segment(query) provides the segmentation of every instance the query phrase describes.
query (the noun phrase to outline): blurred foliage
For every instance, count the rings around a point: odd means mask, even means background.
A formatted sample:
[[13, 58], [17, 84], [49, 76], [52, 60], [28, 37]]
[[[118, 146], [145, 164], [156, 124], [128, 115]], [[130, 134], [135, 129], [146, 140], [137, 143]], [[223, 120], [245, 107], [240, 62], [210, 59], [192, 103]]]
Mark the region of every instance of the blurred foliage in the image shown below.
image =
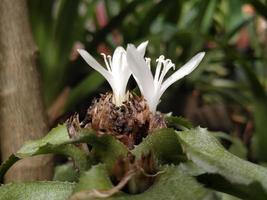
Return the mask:
[[[202, 64], [190, 77], [173, 87], [167, 92], [161, 105], [163, 111], [173, 111], [177, 113], [184, 113], [177, 109], [186, 105], [182, 95], [197, 90], [201, 95], [201, 102], [208, 105], [223, 104], [227, 107], [230, 119], [233, 123], [229, 133], [239, 137], [249, 148], [249, 159], [260, 161], [267, 161], [267, 133], [265, 129], [267, 118], [267, 105], [266, 88], [267, 84], [266, 55], [267, 36], [266, 31], [267, 5], [265, 0], [237, 0], [233, 1], [215, 0], [180, 0], [129, 0], [125, 1], [91, 0], [46, 0], [28, 0], [29, 12], [34, 37], [40, 52], [39, 63], [43, 86], [44, 98], [47, 108], [51, 108], [65, 88], [70, 88], [69, 92], [62, 103], [60, 113], [63, 114], [77, 109], [80, 105], [89, 103], [88, 99], [92, 98], [96, 92], [104, 92], [110, 90], [102, 77], [83, 62], [74, 49], [79, 48], [84, 48], [101, 61], [99, 52], [111, 53], [118, 44], [124, 46], [128, 43], [138, 44], [142, 41], [149, 40], [147, 55], [155, 59], [162, 54], [171, 59], [178, 67], [196, 53], [205, 50], [207, 54]], [[242, 145], [238, 145], [241, 149], [234, 150], [245, 152]], [[247, 130], [251, 123], [253, 127]], [[129, 87], [133, 87], [131, 81]], [[205, 114], [199, 115], [204, 118]]]

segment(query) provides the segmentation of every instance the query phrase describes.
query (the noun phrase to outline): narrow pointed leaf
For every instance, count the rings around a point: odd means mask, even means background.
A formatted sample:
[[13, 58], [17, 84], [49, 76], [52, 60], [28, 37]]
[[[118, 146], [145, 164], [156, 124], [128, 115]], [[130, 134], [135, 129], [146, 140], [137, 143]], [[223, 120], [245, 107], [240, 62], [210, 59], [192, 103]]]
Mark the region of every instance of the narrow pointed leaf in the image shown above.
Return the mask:
[[[267, 169], [263, 167], [241, 159], [227, 151], [212, 134], [205, 129], [201, 128], [194, 129], [178, 132], [178, 137], [188, 158], [194, 162], [198, 166], [208, 173], [209, 175], [213, 175], [213, 179], [210, 180], [215, 184], [222, 183], [217, 181], [219, 180], [224, 181], [224, 187], [217, 187], [217, 189], [221, 189], [224, 192], [236, 195], [237, 194], [241, 197], [245, 197], [249, 199], [253, 199], [251, 195], [257, 194], [258, 199], [267, 198]], [[215, 180], [214, 176], [218, 177]]]

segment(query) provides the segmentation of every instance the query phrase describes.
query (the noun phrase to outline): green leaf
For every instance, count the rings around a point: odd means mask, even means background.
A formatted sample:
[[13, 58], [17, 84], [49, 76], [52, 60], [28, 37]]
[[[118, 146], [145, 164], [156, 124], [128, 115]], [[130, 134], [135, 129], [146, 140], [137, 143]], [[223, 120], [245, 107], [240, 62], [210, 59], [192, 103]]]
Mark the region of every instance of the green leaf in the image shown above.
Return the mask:
[[51, 37], [51, 28], [53, 23], [52, 14], [53, 7], [54, 1], [52, 0], [43, 1], [41, 0], [28, 0], [27, 3], [28, 3], [29, 13], [29, 17], [32, 27], [31, 25], [33, 35], [36, 43], [38, 46], [39, 51], [40, 49], [41, 55], [44, 52], [47, 46], [47, 42]]
[[[151, 187], [143, 193], [138, 194], [134, 195], [128, 194], [121, 192], [109, 198], [105, 198], [108, 200], [151, 200], [149, 199], [158, 200], [166, 199], [171, 200], [196, 200], [205, 199], [209, 193], [209, 191], [205, 189], [197, 182], [191, 177], [181, 171], [178, 167], [172, 166], [166, 166], [161, 169], [163, 173], [157, 177], [155, 181]], [[101, 190], [109, 189], [113, 186], [110, 181], [107, 177], [107, 173], [105, 170], [104, 165], [99, 165], [94, 167], [83, 176], [81, 176], [80, 181], [75, 189], [75, 191], [98, 189]], [[87, 198], [87, 200], [93, 199], [95, 198]]]
[[253, 200], [255, 199], [260, 200], [265, 200], [267, 196], [266, 197], [266, 193], [262, 187], [258, 182], [254, 182], [250, 184], [246, 185], [242, 184], [234, 183], [232, 181], [228, 180], [222, 176], [217, 174], [211, 174], [207, 173], [205, 174], [199, 175], [197, 178], [198, 181], [202, 183], [207, 187], [211, 188], [216, 191], [219, 191], [230, 194], [234, 196], [242, 199]]
[[227, 140], [231, 142], [232, 143], [229, 149], [228, 148], [229, 152], [230, 152], [239, 157], [245, 159], [247, 158], [247, 155], [248, 151], [244, 143], [238, 137], [227, 134], [223, 132], [212, 132], [213, 135], [218, 138]]
[[182, 150], [176, 135], [176, 132], [172, 129], [165, 128], [167, 129], [159, 129], [155, 131], [150, 134], [137, 146], [132, 150], [132, 152], [136, 157], [137, 159], [141, 158], [142, 154], [146, 155], [150, 152], [155, 156], [159, 163], [159, 164], [174, 163], [178, 163], [182, 160], [183, 156], [181, 156], [182, 154]]
[[[67, 129], [65, 125], [59, 125], [58, 127], [53, 129], [44, 137], [38, 140], [30, 141], [25, 143], [19, 151], [15, 154], [18, 158], [22, 158], [29, 157], [36, 155], [53, 153], [55, 154], [59, 154], [71, 157], [74, 161], [75, 165], [81, 170], [85, 170], [89, 167], [90, 163], [85, 152], [81, 150], [77, 147], [71, 144], [72, 143], [76, 142], [75, 140], [70, 138], [68, 134]], [[89, 136], [91, 132], [89, 130], [88, 134]], [[82, 137], [78, 139], [83, 139]], [[86, 137], [88, 136], [83, 136]]]
[[87, 156], [86, 152], [72, 144], [65, 144], [67, 145], [63, 145], [56, 147], [51, 146], [53, 145], [48, 145], [40, 149], [40, 150], [37, 155], [40, 154], [54, 153], [55, 154], [64, 155], [73, 159], [73, 160], [75, 167], [81, 171], [87, 170], [90, 166], [91, 166], [92, 162], [89, 157], [90, 156]]
[[233, 28], [235, 27], [242, 22], [245, 17], [244, 16], [244, 12], [242, 12], [242, 8], [243, 0], [238, 0], [234, 1], [228, 1], [225, 5], [225, 12], [226, 12], [224, 17], [225, 17], [224, 21], [224, 25], [227, 32], [228, 32], [235, 29]]
[[218, 192], [214, 192], [213, 199], [220, 200], [241, 200], [241, 199], [230, 195], [225, 193]]
[[80, 2], [79, 0], [74, 1], [64, 0], [59, 0], [59, 6], [58, 8], [54, 26], [54, 42], [56, 42], [58, 47], [59, 55], [64, 55], [60, 57], [63, 58], [68, 58], [69, 56], [70, 50], [76, 38], [74, 36], [80, 31], [78, 30], [74, 29], [78, 27], [74, 26], [76, 25], [79, 19], [78, 7]]
[[267, 138], [266, 129], [264, 125], [266, 123], [267, 119], [267, 97], [264, 86], [261, 83], [257, 75], [252, 67], [245, 62], [241, 60], [239, 60], [240, 63], [249, 83], [252, 95], [253, 105], [254, 109], [254, 113], [253, 113], [255, 120], [257, 149], [256, 148], [257, 157], [262, 161], [267, 161], [267, 154], [265, 153], [267, 150]]
[[118, 158], [126, 156], [128, 152], [128, 149], [120, 141], [109, 135], [103, 135], [103, 136], [95, 138], [96, 139], [89, 144], [92, 144], [94, 152], [94, 158], [99, 161], [103, 163], [105, 163], [106, 167], [111, 170], [113, 167]]
[[60, 165], [55, 167], [55, 171], [53, 179], [53, 181], [58, 181], [65, 182], [63, 181], [72, 182], [77, 182], [78, 180], [79, 174], [77, 170], [76, 171], [72, 163], [68, 163], [66, 164]]
[[258, 98], [254, 96], [253, 101], [254, 112], [253, 113], [255, 121], [255, 135], [256, 149], [253, 151], [255, 151], [257, 155], [256, 157], [261, 161], [267, 161], [267, 157], [266, 153], [267, 149], [267, 137], [265, 124], [267, 119], [267, 97], [265, 98]]
[[[205, 129], [201, 128], [197, 128], [190, 130], [178, 132], [178, 137], [188, 158], [194, 162], [198, 166], [211, 175], [213, 179], [210, 179], [211, 183], [217, 185], [219, 184], [224, 187], [219, 187], [216, 189], [220, 189], [224, 192], [236, 195], [240, 195], [240, 197], [252, 198], [252, 195], [257, 194], [256, 199], [267, 198], [267, 170], [263, 167], [249, 162], [241, 159], [227, 151], [212, 134]], [[224, 180], [224, 184], [220, 184], [223, 182]], [[218, 182], [219, 179], [221, 182]]]
[[165, 116], [165, 119], [168, 127], [173, 127], [171, 128], [179, 129], [183, 130], [193, 128], [193, 125], [189, 121], [182, 117], [170, 116]]
[[75, 165], [78, 169], [82, 171], [87, 169], [90, 167], [91, 163], [88, 156], [87, 155], [84, 151], [72, 144], [61, 145], [57, 146], [47, 143], [47, 144], [42, 146], [39, 148], [32, 154], [22, 153], [20, 150], [16, 155], [20, 158], [24, 158], [33, 156], [37, 155], [46, 154], [54, 153], [52, 154], [64, 155], [72, 158]]
[[37, 200], [35, 199], [42, 200], [67, 200], [69, 196], [70, 196], [75, 185], [75, 184], [64, 182], [56, 182], [52, 181], [50, 182], [40, 182], [18, 183], [13, 183], [1, 186], [0, 189], [0, 200]]
[[16, 154], [18, 157], [22, 158], [32, 156], [38, 154], [38, 151], [40, 151], [40, 149], [48, 145], [57, 146], [67, 143], [70, 141], [70, 138], [68, 134], [67, 127], [64, 125], [58, 125], [57, 127], [52, 129], [46, 136], [38, 140], [30, 141], [26, 142]]
[[217, 0], [209, 0], [203, 3], [206, 4], [204, 8], [204, 12], [199, 12], [200, 15], [201, 21], [200, 32], [206, 34], [211, 26], [213, 21], [214, 13], [216, 10]]
[[[59, 125], [59, 126], [53, 129], [44, 137], [38, 140], [30, 141], [26, 142], [16, 154], [11, 156], [10, 157], [6, 162], [1, 165], [0, 170], [0, 178], [4, 178], [3, 177], [6, 172], [14, 163], [20, 159], [33, 156], [35, 155], [51, 153], [62, 151], [64, 149], [67, 151], [62, 153], [66, 153], [66, 154], [71, 156], [75, 150], [74, 151], [75, 147], [62, 147], [58, 148], [59, 146], [69, 142], [71, 141], [68, 134], [67, 129], [65, 125]], [[77, 163], [84, 163], [86, 158], [85, 159], [81, 154], [82, 154], [77, 148], [76, 151], [77, 152], [81, 153], [79, 154], [78, 159], [84, 158], [83, 159], [84, 160], [77, 160]]]
[[112, 184], [109, 178], [109, 176], [106, 168], [104, 164], [100, 164], [93, 166], [91, 169], [81, 175], [79, 181], [74, 189], [74, 193], [79, 191], [97, 189], [102, 190], [106, 190], [111, 188], [112, 186]]
[[[91, 145], [94, 151], [93, 156], [98, 162], [103, 162], [111, 169], [115, 163], [118, 157], [125, 156], [128, 152], [127, 148], [120, 142], [113, 137], [109, 135], [105, 135], [101, 136], [96, 135], [94, 131], [90, 129], [82, 129], [77, 132], [77, 136], [74, 138], [69, 137], [67, 129], [65, 125], [60, 125], [53, 129], [44, 137], [38, 140], [30, 141], [25, 143], [21, 148], [15, 155], [19, 158], [23, 158], [30, 157], [35, 155], [46, 154], [50, 153], [59, 154], [71, 157], [78, 169], [82, 171], [88, 169], [92, 163], [92, 162], [84, 151], [74, 145], [74, 144], [79, 143], [86, 143]], [[3, 176], [7, 169], [4, 168], [2, 176]], [[8, 167], [12, 167], [9, 164]], [[15, 162], [10, 163], [14, 164]]]
[[255, 16], [251, 16], [253, 17], [248, 17], [248, 18], [243, 20], [240, 22], [230, 30], [228, 32], [225, 36], [225, 41], [227, 42], [236, 34], [240, 33], [240, 30], [245, 27], [255, 19]]
[[160, 1], [158, 2], [157, 2], [149, 8], [150, 9], [146, 11], [147, 14], [143, 16], [143, 17], [140, 21], [137, 28], [136, 29], [136, 34], [135, 32], [136, 37], [139, 37], [141, 35], [146, 36], [150, 31], [151, 26], [155, 20], [156, 19], [157, 19], [160, 14], [164, 10], [165, 10], [169, 3], [165, 1]]
[[[59, 126], [53, 129], [44, 137], [38, 140], [29, 141], [24, 144], [21, 148], [15, 155], [19, 157], [19, 158], [23, 158], [41, 154], [54, 153], [64, 154], [65, 151], [67, 156], [68, 155], [73, 155], [73, 153], [77, 152], [78, 154], [78, 148], [75, 148], [75, 146], [69, 144], [84, 143], [94, 141], [97, 136], [93, 130], [91, 129], [82, 129], [78, 132], [77, 133], [77, 137], [73, 138], [69, 137], [66, 125], [59, 125]], [[79, 156], [83, 156], [80, 153]]]

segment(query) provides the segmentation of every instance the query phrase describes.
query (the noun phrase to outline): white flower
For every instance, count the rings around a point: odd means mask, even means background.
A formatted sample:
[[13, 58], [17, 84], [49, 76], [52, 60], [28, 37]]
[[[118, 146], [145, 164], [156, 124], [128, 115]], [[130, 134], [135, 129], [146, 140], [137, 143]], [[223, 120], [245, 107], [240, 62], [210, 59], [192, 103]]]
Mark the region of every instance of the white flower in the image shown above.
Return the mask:
[[[117, 106], [121, 105], [123, 101], [127, 100], [126, 89], [127, 84], [129, 79], [131, 75], [131, 71], [127, 65], [126, 54], [126, 50], [122, 47], [117, 47], [112, 58], [109, 54], [107, 57], [104, 53], [100, 54], [104, 57], [106, 68], [102, 67], [88, 52], [82, 49], [76, 49], [79, 53], [88, 64], [89, 65], [94, 69], [100, 73], [101, 73], [103, 77], [107, 80], [111, 87], [113, 91], [113, 101]], [[148, 42], [143, 42], [138, 46], [136, 51], [143, 57], [145, 53], [146, 47]]]
[[146, 100], [148, 104], [149, 108], [152, 113], [156, 113], [156, 108], [159, 102], [162, 95], [168, 87], [178, 80], [182, 78], [192, 72], [199, 64], [203, 58], [205, 54], [204, 52], [199, 53], [196, 55], [188, 62], [171, 75], [165, 80], [164, 79], [167, 73], [171, 68], [175, 69], [175, 65], [171, 61], [170, 59], [165, 59], [164, 56], [161, 56], [156, 60], [157, 64], [155, 73], [154, 78], [151, 71], [150, 66], [150, 58], [145, 58], [138, 53], [136, 48], [132, 45], [128, 45], [127, 50], [127, 60], [129, 68], [130, 68], [142, 94]]

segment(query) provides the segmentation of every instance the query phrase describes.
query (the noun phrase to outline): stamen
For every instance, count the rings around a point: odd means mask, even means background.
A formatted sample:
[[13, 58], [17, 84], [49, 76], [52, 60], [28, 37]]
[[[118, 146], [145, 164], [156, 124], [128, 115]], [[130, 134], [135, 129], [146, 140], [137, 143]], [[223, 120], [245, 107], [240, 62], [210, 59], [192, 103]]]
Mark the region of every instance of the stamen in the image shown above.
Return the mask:
[[171, 61], [170, 59], [167, 59], [163, 61], [163, 69], [160, 76], [158, 83], [158, 85], [161, 85], [163, 81], [164, 78], [168, 72], [171, 68], [175, 68], [175, 66]]
[[172, 66], [173, 70], [175, 70], [175, 66], [172, 62], [171, 59], [167, 59], [164, 61], [168, 64], [166, 65], [171, 65], [170, 68], [171, 68]]
[[109, 55], [107, 55], [108, 60], [110, 68], [109, 70], [111, 73], [112, 69], [112, 57]]
[[147, 65], [149, 69], [150, 71], [151, 69], [151, 59], [147, 57], [145, 59]]
[[156, 59], [156, 62], [163, 62], [165, 58], [164, 55], [160, 55], [158, 59]]
[[100, 54], [102, 55], [107, 68], [110, 73], [111, 71], [110, 65], [107, 60], [107, 56], [103, 53]]
[[156, 59], [157, 64], [156, 69], [156, 70], [154, 78], [154, 84], [157, 85], [158, 83], [160, 73], [163, 62], [165, 57], [162, 55], [161, 56], [160, 55], [158, 59]]
[[[165, 57], [163, 56], [161, 56], [156, 60], [158, 63], [156, 70], [156, 73], [154, 79], [154, 84], [156, 89], [158, 89], [161, 85], [163, 81], [164, 78], [168, 72], [171, 68], [175, 69], [175, 65], [172, 63], [170, 59], [165, 59]], [[163, 69], [162, 67], [163, 64]]]

